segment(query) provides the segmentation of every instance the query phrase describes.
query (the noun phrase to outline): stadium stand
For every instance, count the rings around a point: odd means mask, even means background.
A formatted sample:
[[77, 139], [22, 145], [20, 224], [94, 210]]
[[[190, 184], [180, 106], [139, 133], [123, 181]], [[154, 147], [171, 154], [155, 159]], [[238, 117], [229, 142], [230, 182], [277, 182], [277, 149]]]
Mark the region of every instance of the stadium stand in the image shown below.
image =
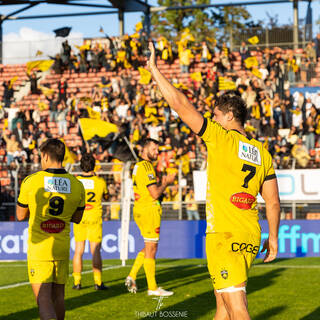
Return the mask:
[[[0, 113], [1, 144], [0, 149], [0, 179], [6, 199], [14, 199], [14, 185], [20, 182], [28, 174], [41, 168], [37, 147], [48, 137], [61, 137], [73, 156], [70, 163], [77, 162], [83, 152], [91, 150], [101, 165], [110, 165], [110, 176], [107, 180], [112, 190], [110, 201], [114, 203], [114, 208], [108, 207], [108, 218], [119, 216], [121, 181], [115, 172], [120, 169], [126, 153], [130, 153], [129, 148], [119, 151], [124, 142], [121, 138], [127, 137], [131, 147], [138, 153], [141, 139], [148, 136], [161, 141], [161, 151], [157, 167], [158, 173], [176, 171], [180, 165], [186, 184], [180, 196], [176, 185], [166, 192], [164, 200], [168, 202], [172, 212], [177, 212], [179, 204], [169, 204], [187, 196], [192, 185], [192, 170], [205, 168], [206, 150], [200, 139], [195, 135], [171, 112], [156, 87], [148, 79], [148, 73], [141, 74], [146, 64], [146, 40], [142, 34], [140, 40], [134, 37], [99, 39], [87, 41], [80, 48], [72, 48], [65, 42], [60, 53], [54, 57], [51, 69], [41, 72], [34, 67], [35, 80], [32, 84], [29, 64], [0, 66], [0, 79], [3, 83], [0, 92], [3, 98]], [[320, 76], [320, 61], [313, 44], [308, 44], [306, 48], [294, 50], [277, 48], [255, 49], [242, 48], [233, 52], [224, 44], [220, 47], [210, 43], [195, 44], [187, 41], [176, 49], [164, 38], [159, 38], [157, 46], [160, 69], [175, 85], [186, 93], [189, 98], [206, 117], [211, 117], [215, 96], [222, 91], [236, 91], [247, 103], [249, 114], [246, 126], [248, 133], [262, 141], [272, 154], [276, 168], [320, 168], [320, 115], [320, 94], [307, 95], [290, 92], [290, 87], [317, 86]], [[81, 132], [78, 120], [87, 117], [116, 124], [119, 129], [119, 135], [85, 141]], [[319, 214], [306, 213], [308, 219], [319, 218]], [[12, 213], [1, 219], [15, 219]], [[72, 165], [73, 172], [77, 172], [76, 166]], [[200, 214], [203, 218], [204, 211], [202, 207]]]

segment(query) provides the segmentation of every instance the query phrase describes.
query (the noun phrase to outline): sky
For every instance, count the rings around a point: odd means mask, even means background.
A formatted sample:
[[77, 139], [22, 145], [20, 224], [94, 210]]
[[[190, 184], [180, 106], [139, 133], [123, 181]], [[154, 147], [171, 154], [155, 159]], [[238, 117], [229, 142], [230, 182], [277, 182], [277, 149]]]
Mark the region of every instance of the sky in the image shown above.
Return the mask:
[[[4, 56], [4, 63], [11, 63], [24, 62], [34, 55], [37, 50], [44, 51], [46, 55], [53, 55], [61, 44], [61, 38], [54, 39], [54, 35], [53, 30], [65, 26], [73, 27], [69, 37], [73, 43], [77, 44], [85, 37], [87, 38], [101, 36], [99, 30], [101, 25], [105, 33], [111, 36], [119, 35], [118, 14], [102, 15], [79, 17], [69, 17], [45, 19], [23, 20], [12, 20], [3, 22]], [[254, 21], [260, 20], [268, 22], [267, 13], [272, 16], [278, 15], [278, 20], [280, 24], [292, 23], [293, 17], [292, 3], [287, 3], [283, 4], [255, 5], [246, 6]], [[18, 16], [46, 14], [52, 14], [91, 11], [101, 11], [95, 7], [94, 9], [71, 6], [64, 6], [41, 4], [31, 9], [19, 14]], [[125, 32], [130, 34], [134, 32], [135, 24], [141, 20], [141, 13], [125, 13]], [[312, 6], [313, 10], [313, 21], [318, 20], [320, 15], [320, 0], [313, 0]], [[299, 20], [305, 19], [307, 8], [307, 1], [299, 1]], [[24, 6], [0, 6], [0, 14], [5, 15], [10, 13], [23, 7]], [[231, 3], [243, 2], [243, 0], [212, 0], [211, 3], [216, 3], [233, 2]], [[109, 4], [106, 0], [93, 0], [92, 3], [97, 4]], [[148, 3], [152, 5], [157, 5], [157, 0], [149, 0]], [[320, 26], [315, 26], [313, 31], [318, 31]], [[32, 45], [29, 41], [33, 41]]]

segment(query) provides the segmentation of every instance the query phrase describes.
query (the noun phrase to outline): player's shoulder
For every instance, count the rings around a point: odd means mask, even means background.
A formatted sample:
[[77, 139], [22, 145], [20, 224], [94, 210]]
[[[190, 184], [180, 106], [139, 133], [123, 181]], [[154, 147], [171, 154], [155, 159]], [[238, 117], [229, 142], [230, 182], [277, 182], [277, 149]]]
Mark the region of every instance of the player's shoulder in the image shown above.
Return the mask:
[[31, 183], [35, 181], [37, 179], [41, 177], [42, 177], [44, 172], [43, 171], [39, 171], [29, 175], [23, 179], [22, 184]]
[[148, 171], [153, 169], [153, 166], [151, 162], [147, 160], [142, 159], [142, 160], [137, 163], [139, 163], [139, 167], [143, 167], [144, 169]]

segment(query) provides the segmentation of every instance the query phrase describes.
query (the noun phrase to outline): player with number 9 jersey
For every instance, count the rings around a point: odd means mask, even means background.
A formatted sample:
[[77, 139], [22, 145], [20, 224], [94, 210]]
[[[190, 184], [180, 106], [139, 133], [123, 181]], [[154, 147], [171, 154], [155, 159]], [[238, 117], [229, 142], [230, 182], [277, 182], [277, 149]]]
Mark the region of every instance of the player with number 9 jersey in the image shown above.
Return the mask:
[[70, 221], [76, 209], [83, 209], [85, 205], [85, 192], [82, 184], [72, 175], [66, 172], [62, 167], [58, 169], [49, 169], [35, 173], [26, 177], [22, 182], [18, 201], [18, 205], [22, 207], [29, 207], [30, 216], [29, 221], [28, 254], [28, 260], [62, 260], [69, 259], [70, 237]]

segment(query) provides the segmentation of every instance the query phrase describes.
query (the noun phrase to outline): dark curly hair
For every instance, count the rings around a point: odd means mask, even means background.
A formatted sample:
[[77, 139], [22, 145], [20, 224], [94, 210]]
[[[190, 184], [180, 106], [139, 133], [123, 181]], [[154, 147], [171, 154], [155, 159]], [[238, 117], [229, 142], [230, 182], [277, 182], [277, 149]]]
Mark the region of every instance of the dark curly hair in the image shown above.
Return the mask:
[[232, 112], [235, 119], [243, 126], [247, 118], [247, 109], [246, 104], [242, 98], [237, 95], [229, 93], [219, 96], [215, 101], [215, 107], [216, 107], [225, 114], [230, 111]]
[[80, 162], [80, 167], [82, 171], [87, 172], [93, 171], [95, 167], [95, 159], [91, 153], [85, 153], [87, 154], [83, 154], [81, 159]]

